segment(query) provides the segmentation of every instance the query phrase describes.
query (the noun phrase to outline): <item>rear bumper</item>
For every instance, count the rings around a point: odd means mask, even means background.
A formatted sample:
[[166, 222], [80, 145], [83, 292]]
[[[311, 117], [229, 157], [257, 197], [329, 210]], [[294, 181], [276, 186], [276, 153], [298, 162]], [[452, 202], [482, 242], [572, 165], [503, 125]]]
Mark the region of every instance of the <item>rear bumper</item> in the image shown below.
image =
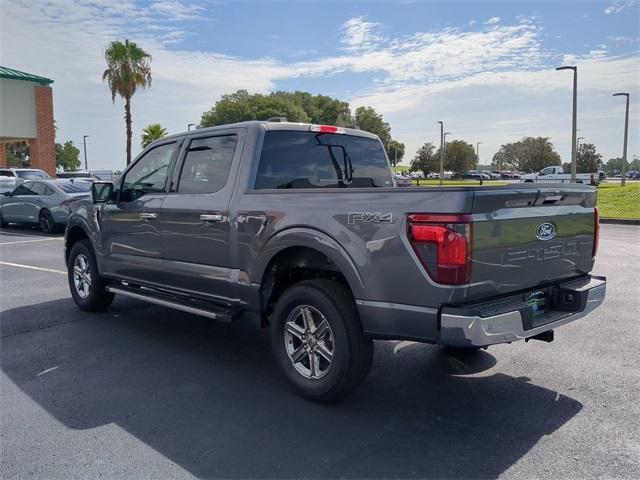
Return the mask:
[[460, 307], [444, 307], [440, 315], [440, 333], [438, 344], [460, 347], [481, 347], [502, 343], [507, 343], [532, 337], [584, 317], [602, 304], [606, 293], [606, 278], [590, 276], [558, 285], [558, 291], [565, 295], [573, 295], [580, 300], [575, 307], [563, 310], [554, 309], [537, 318], [533, 326], [527, 324], [532, 322], [525, 315], [527, 309], [519, 308], [517, 300], [511, 299], [482, 303]]

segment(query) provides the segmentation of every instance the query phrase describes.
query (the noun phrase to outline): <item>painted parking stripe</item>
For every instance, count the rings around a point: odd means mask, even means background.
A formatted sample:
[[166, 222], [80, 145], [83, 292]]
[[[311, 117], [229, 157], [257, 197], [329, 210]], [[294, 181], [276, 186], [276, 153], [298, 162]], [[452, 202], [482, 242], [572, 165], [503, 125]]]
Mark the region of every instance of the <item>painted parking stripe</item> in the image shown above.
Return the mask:
[[39, 238], [41, 239], [31, 240], [16, 241], [6, 242], [0, 242], [0, 245], [7, 245], [20, 244], [31, 243], [48, 241], [55, 240], [62, 240], [58, 238]]
[[13, 263], [0, 261], [0, 265], [10, 266], [11, 267], [22, 268], [32, 270], [41, 271], [65, 275], [68, 273], [65, 271], [59, 270], [46, 268], [20, 264]]
[[0, 237], [6, 236], [7, 237], [15, 237], [38, 238], [60, 238], [62, 237], [57, 237], [35, 234], [27, 233], [15, 232], [11, 232], [4, 230], [0, 230]]

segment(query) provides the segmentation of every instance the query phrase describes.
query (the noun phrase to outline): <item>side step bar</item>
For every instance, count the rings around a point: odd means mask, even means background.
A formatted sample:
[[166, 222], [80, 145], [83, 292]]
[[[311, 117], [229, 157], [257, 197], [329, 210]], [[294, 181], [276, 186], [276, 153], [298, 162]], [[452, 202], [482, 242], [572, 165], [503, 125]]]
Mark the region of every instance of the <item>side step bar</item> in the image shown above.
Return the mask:
[[126, 288], [110, 286], [105, 287], [109, 292], [144, 301], [166, 307], [222, 321], [231, 321], [232, 317], [230, 313], [221, 309], [220, 311], [215, 311], [198, 307], [183, 304], [176, 301], [158, 297], [152, 294], [146, 294]]

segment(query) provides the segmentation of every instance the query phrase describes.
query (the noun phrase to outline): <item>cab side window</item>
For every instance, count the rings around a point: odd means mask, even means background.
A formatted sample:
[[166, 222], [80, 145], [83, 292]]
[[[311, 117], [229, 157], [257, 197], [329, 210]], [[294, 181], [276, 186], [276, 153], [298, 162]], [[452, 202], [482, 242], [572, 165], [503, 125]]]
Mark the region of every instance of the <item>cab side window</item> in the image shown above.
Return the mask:
[[213, 193], [223, 188], [227, 183], [233, 158], [237, 143], [237, 135], [225, 135], [212, 137], [195, 139], [190, 142], [182, 168], [177, 191], [182, 194], [200, 194]]
[[147, 194], [164, 192], [166, 186], [168, 174], [168, 169], [176, 149], [176, 142], [171, 143], [158, 146], [149, 151], [141, 158], [126, 172], [121, 185], [120, 201], [127, 202], [133, 201]]
[[42, 183], [38, 182], [33, 182], [31, 185], [31, 190], [36, 193], [33, 194], [44, 196], [53, 194], [53, 191], [46, 185]]
[[30, 182], [26, 182], [19, 186], [14, 190], [12, 195], [16, 196], [35, 195], [39, 195], [32, 188], [34, 183]]

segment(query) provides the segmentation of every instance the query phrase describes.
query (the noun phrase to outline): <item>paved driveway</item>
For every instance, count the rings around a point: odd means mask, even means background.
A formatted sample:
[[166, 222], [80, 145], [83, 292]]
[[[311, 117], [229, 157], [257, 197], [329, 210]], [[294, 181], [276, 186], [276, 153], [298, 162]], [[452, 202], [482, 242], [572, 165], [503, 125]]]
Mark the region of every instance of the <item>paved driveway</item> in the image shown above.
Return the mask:
[[570, 478], [637, 477], [640, 470], [640, 228], [604, 224], [596, 273], [609, 276], [608, 299], [594, 315], [557, 330], [555, 343], [530, 342], [492, 347], [475, 355], [451, 356], [438, 347], [407, 342], [376, 342], [376, 355], [371, 375], [359, 393], [339, 405], [317, 405], [296, 397], [277, 373], [270, 356], [267, 333], [245, 323], [224, 324], [120, 297], [106, 314], [81, 313], [70, 300], [64, 272], [61, 237], [43, 237], [38, 232], [14, 228], [0, 230], [0, 364], [1, 478], [185, 478], [198, 477], [313, 478], [342, 477], [511, 478], [556, 477]]

